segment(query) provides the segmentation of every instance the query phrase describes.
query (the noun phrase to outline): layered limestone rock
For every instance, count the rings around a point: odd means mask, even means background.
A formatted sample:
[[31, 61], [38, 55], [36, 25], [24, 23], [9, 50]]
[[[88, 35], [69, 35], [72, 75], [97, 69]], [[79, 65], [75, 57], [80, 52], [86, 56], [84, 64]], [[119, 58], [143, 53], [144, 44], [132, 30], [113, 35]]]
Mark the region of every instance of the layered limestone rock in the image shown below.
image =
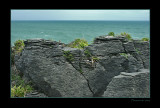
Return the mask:
[[138, 52], [139, 55], [137, 55], [141, 58], [144, 68], [149, 69], [150, 65], [150, 60], [149, 62], [150, 58], [149, 59], [150, 55], [150, 48], [149, 41], [146, 41], [142, 42], [138, 40], [134, 40], [133, 42], [135, 47]]
[[141, 72], [137, 72], [131, 73], [121, 72], [121, 74], [117, 76], [114, 77], [107, 87], [106, 91], [104, 92], [103, 97], [118, 97], [116, 98], [123, 97], [140, 98], [148, 98], [150, 97], [149, 92], [150, 92], [149, 88], [150, 84], [149, 85], [150, 81], [150, 77], [149, 70], [144, 70]]
[[25, 78], [27, 78], [27, 80], [31, 80], [37, 89], [44, 92], [47, 96], [52, 97], [88, 97], [92, 96], [92, 92], [89, 90], [87, 81], [84, 78], [70, 63], [68, 63], [63, 55], [63, 52], [59, 43], [46, 41], [42, 39], [40, 40], [29, 40], [25, 41], [25, 48], [23, 52], [22, 51], [22, 55], [16, 64], [17, 68], [23, 73]]
[[[137, 72], [144, 67], [140, 54], [136, 51], [136, 47], [134, 47], [134, 45], [133, 41], [129, 41], [124, 37], [119, 37], [105, 36], [101, 37], [103, 36], [96, 38], [95, 37], [94, 44], [90, 45], [84, 49], [84, 53], [86, 49], [87, 50], [91, 53], [91, 55], [96, 57], [99, 58], [98, 62], [94, 62], [94, 67], [89, 67], [87, 63], [83, 62], [84, 64], [81, 64], [81, 66], [84, 76], [87, 78], [91, 88], [93, 92], [95, 97], [100, 97], [103, 93], [107, 86], [114, 76], [116, 76], [120, 74], [120, 72], [126, 72], [130, 73], [133, 72]], [[149, 53], [149, 52], [150, 51], [146, 52]]]
[[122, 72], [132, 73], [133, 72], [138, 72], [144, 68], [149, 69], [149, 42], [132, 41], [128, 41], [125, 37], [119, 36], [121, 37], [105, 36], [101, 36], [94, 39], [94, 44], [88, 46], [83, 49], [64, 47], [63, 43], [41, 39], [30, 39], [25, 41], [25, 47], [21, 55], [15, 64], [16, 64], [18, 70], [23, 73], [24, 78], [27, 80], [31, 80], [37, 89], [41, 91], [46, 95], [50, 97], [101, 97], [114, 76], [118, 75]]

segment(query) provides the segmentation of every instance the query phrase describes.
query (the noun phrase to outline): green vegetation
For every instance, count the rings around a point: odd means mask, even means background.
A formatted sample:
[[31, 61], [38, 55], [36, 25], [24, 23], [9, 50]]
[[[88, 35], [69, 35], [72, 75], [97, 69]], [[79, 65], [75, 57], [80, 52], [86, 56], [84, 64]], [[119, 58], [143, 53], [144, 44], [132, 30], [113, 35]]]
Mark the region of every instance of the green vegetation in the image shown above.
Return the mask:
[[92, 56], [92, 60], [95, 62], [96, 62], [100, 59], [98, 57], [94, 56]]
[[99, 58], [95, 56], [92, 56], [90, 52], [87, 50], [85, 50], [84, 53], [88, 60], [89, 59], [91, 62], [91, 64], [93, 68], [93, 64], [96, 62], [98, 62]]
[[24, 41], [22, 40], [18, 40], [14, 43], [14, 47], [13, 47], [16, 53], [18, 53], [22, 52], [22, 49], [23, 51], [25, 44], [24, 46]]
[[91, 53], [87, 50], [85, 50], [84, 53], [87, 57], [91, 57], [92, 56]]
[[115, 36], [114, 32], [109, 32], [108, 35], [111, 36]]
[[149, 38], [142, 38], [142, 41], [149, 41]]
[[11, 78], [12, 84], [13, 82], [16, 83], [11, 85], [11, 97], [24, 97], [26, 93], [28, 93], [32, 91], [33, 89], [33, 87], [32, 87], [30, 82], [26, 83], [24, 83], [24, 80], [16, 73], [12, 72], [11, 74]]
[[25, 44], [24, 46], [24, 41], [22, 40], [17, 40], [14, 44], [13, 48], [12, 46], [11, 49], [11, 64], [14, 65], [14, 58], [16, 54], [20, 54], [24, 48]]
[[66, 59], [67, 61], [72, 62], [74, 60], [74, 56], [69, 52], [71, 51], [64, 51], [64, 55], [63, 55]]
[[95, 62], [96, 62], [100, 59], [98, 57], [94, 56], [92, 56], [90, 52], [87, 50], [85, 50], [84, 53], [86, 56]]
[[17, 86], [15, 84], [15, 86], [11, 88], [11, 97], [24, 97], [26, 93], [28, 93], [32, 91], [34, 89], [32, 87], [28, 85], [24, 86], [21, 85]]
[[124, 36], [129, 40], [133, 40], [130, 34], [129, 34], [125, 32], [120, 34], [122, 35], [120, 36]]
[[88, 46], [88, 42], [84, 39], [75, 39], [75, 41], [74, 41], [69, 44], [68, 43], [68, 47], [75, 48], [83, 49], [84, 47]]
[[[16, 85], [24, 85], [24, 80], [22, 80], [22, 78], [16, 73], [12, 72], [11, 75], [11, 81], [16, 83]], [[13, 75], [13, 73], [14, 73], [14, 74]]]
[[79, 71], [82, 75], [83, 72], [81, 68]]
[[125, 57], [127, 60], [129, 55], [130, 57], [130, 54], [124, 53], [119, 53], [120, 55]]
[[137, 49], [135, 49], [138, 55], [139, 54], [143, 54]]
[[[32, 91], [33, 89], [31, 85], [29, 84], [31, 83], [24, 83], [24, 80], [19, 76], [19, 72], [18, 71], [14, 69], [14, 71], [12, 68], [11, 77], [11, 84], [12, 82], [11, 87], [11, 97], [24, 97], [26, 93], [28, 93]], [[22, 51], [23, 50], [25, 45], [24, 46], [24, 41], [22, 40], [17, 40], [14, 44], [13, 48], [12, 46], [11, 49], [11, 63], [12, 67], [14, 67], [14, 63], [15, 63], [14, 59], [15, 55], [19, 55]]]

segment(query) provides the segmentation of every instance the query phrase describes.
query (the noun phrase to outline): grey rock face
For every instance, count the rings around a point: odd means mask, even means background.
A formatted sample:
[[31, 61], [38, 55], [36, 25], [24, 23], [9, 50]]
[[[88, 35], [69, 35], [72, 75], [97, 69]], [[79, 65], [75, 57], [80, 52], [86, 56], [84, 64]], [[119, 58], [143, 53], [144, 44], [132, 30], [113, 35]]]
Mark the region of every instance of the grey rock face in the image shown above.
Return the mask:
[[136, 58], [135, 58], [131, 55], [127, 57], [129, 58], [127, 59], [128, 63], [128, 68], [126, 72], [130, 72], [128, 73], [133, 72], [137, 72], [138, 70], [143, 68], [143, 65], [138, 61], [137, 60]]
[[123, 43], [124, 48], [126, 52], [135, 52], [135, 48], [133, 42], [125, 42], [127, 43]]
[[[101, 97], [105, 90], [106, 90], [107, 86], [111, 81], [113, 77], [118, 75], [122, 72], [126, 72], [130, 73], [137, 72], [141, 70], [146, 71], [146, 70], [142, 68], [148, 68], [149, 64], [149, 48], [146, 43], [140, 43], [135, 41], [131, 42], [127, 40], [123, 37], [101, 36], [94, 39], [94, 44], [88, 46], [84, 49], [80, 49], [65, 47], [63, 47], [63, 43], [59, 43], [59, 42], [41, 39], [30, 39], [25, 41], [25, 47], [19, 59], [15, 63], [18, 70], [23, 73], [23, 78], [29, 81], [31, 80], [37, 89], [43, 92], [46, 96], [51, 97]], [[65, 50], [69, 53], [73, 59], [72, 61], [68, 61], [64, 55]], [[139, 52], [136, 49], [140, 48], [146, 47]], [[87, 51], [92, 55], [88, 56], [86, 55], [85, 51]], [[94, 60], [93, 57], [97, 58], [97, 60]], [[141, 52], [144, 55], [140, 55]]]
[[79, 71], [80, 70], [81, 70], [80, 64], [82, 56], [82, 53], [83, 51], [79, 49], [75, 48], [64, 47], [62, 50], [65, 51], [69, 51], [70, 53], [71, 55], [72, 53], [73, 59], [74, 60], [70, 61], [70, 62], [75, 69]]
[[104, 91], [106, 87], [106, 85], [108, 85], [111, 80], [115, 75], [119, 75], [120, 73], [120, 72], [124, 71], [124, 67], [123, 69], [122, 65], [125, 61], [124, 57], [119, 56], [119, 57], [114, 56], [110, 58], [110, 57], [101, 58], [97, 64], [96, 62], [96, 67], [93, 68], [89, 67], [91, 68], [84, 66], [86, 65], [82, 65], [82, 67], [83, 73], [86, 78], [87, 79], [88, 79], [90, 85], [90, 89], [91, 88], [93, 92], [95, 97], [100, 97]]
[[149, 85], [150, 79], [150, 75], [148, 71], [142, 72], [127, 73], [123, 72], [119, 75], [114, 77], [107, 87], [106, 91], [104, 92], [103, 97], [124, 97], [129, 98], [127, 97], [138, 98], [149, 98], [150, 96], [149, 89], [150, 89]]
[[[48, 46], [50, 46], [47, 42], [47, 46], [45, 48], [40, 46], [42, 45], [41, 43], [36, 43], [36, 46], [40, 47], [35, 50], [33, 46], [34, 43], [32, 42], [37, 42], [37, 40], [30, 40], [30, 42], [25, 42], [26, 46], [25, 50], [24, 50], [22, 55], [18, 61], [16, 63], [17, 68], [22, 72], [23, 72], [24, 76], [28, 78], [28, 80], [31, 80], [39, 90], [43, 91], [47, 96], [52, 97], [88, 97], [92, 96], [92, 94], [89, 89], [87, 81], [84, 78], [73, 66], [66, 61], [63, 55], [63, 53], [57, 45], [50, 47]], [[27, 49], [28, 47], [32, 47], [31, 49]], [[43, 41], [43, 46], [45, 42], [43, 39]]]
[[122, 47], [122, 42], [119, 40], [109, 40], [111, 41], [107, 41], [100, 44], [94, 44], [87, 47], [85, 48], [90, 51], [92, 55], [103, 56], [105, 56], [109, 54], [113, 54], [125, 52], [123, 46]]
[[[104, 37], [100, 37], [96, 38], [94, 42], [95, 44], [90, 45], [84, 49], [87, 50], [92, 54], [90, 55], [95, 56], [99, 58], [98, 62], [95, 62], [95, 66], [94, 67], [90, 66], [88, 66], [89, 63], [82, 61], [81, 62], [81, 67], [83, 71], [84, 76], [87, 78], [90, 85], [90, 87], [94, 95], [100, 97], [106, 88], [105, 84], [106, 85], [108, 85], [110, 81], [111, 81], [113, 77], [120, 74], [120, 72], [130, 72], [128, 73], [134, 72], [138, 72], [140, 68], [141, 69], [144, 68], [142, 61], [140, 57], [137, 53], [134, 46], [133, 42], [130, 42], [126, 41], [124, 37], [115, 37], [109, 36], [109, 38]], [[120, 55], [120, 53], [123, 53], [127, 55], [127, 57]]]
[[127, 41], [124, 36], [118, 36], [118, 37], [103, 35], [105, 36], [100, 36], [95, 38], [94, 40], [94, 44], [97, 44], [102, 43], [108, 41], [119, 40], [124, 42], [128, 42]]
[[149, 42], [142, 42], [138, 40], [135, 40], [134, 43], [135, 48], [138, 52], [140, 57], [142, 60], [144, 67], [145, 68], [149, 69], [150, 64], [148, 63], [150, 63], [149, 59], [150, 60], [149, 56], [150, 58], [150, 49]]
[[32, 91], [34, 92], [28, 93], [23, 97], [32, 98], [36, 98], [34, 97], [38, 98], [36, 97], [40, 98], [39, 97], [45, 98], [49, 96], [47, 96], [43, 93], [40, 93], [36, 91]]

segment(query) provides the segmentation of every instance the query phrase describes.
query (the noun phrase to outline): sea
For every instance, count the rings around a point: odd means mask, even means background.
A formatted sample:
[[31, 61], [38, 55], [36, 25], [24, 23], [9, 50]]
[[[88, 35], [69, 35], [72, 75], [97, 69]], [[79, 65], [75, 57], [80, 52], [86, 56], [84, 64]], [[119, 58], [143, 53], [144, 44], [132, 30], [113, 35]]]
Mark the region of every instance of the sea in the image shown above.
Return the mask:
[[125, 32], [130, 34], [131, 35], [133, 39], [141, 39], [145, 37], [150, 38], [150, 22], [148, 21], [54, 21], [50, 20], [48, 21], [11, 21], [11, 45], [15, 45], [14, 44], [15, 41], [20, 39], [23, 40], [37, 38], [50, 39], [48, 40], [60, 41], [67, 44], [73, 41], [78, 38], [84, 39], [88, 41], [88, 43], [91, 43], [95, 37], [106, 35], [110, 32], [114, 32], [116, 36], [117, 35], [120, 35], [121, 32]]

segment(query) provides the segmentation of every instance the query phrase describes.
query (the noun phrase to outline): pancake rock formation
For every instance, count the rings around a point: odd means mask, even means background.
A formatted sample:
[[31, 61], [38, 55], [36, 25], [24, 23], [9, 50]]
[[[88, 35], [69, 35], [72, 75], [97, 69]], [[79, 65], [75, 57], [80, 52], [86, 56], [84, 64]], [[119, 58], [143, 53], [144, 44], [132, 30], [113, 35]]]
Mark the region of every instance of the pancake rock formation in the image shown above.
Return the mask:
[[[27, 81], [31, 81], [34, 85], [37, 90], [42, 92], [48, 97], [118, 97], [149, 97], [149, 82], [149, 55], [150, 51], [149, 42], [143, 42], [139, 40], [128, 41], [125, 37], [121, 36], [115, 36], [117, 37], [109, 36], [100, 36], [94, 39], [94, 43], [88, 46], [83, 49], [79, 49], [75, 48], [65, 47], [64, 44], [59, 42], [41, 39], [29, 39], [25, 41], [25, 47], [20, 56], [16, 60], [15, 64], [18, 70], [23, 74], [23, 78]], [[135, 90], [128, 88], [129, 85], [135, 89]], [[145, 94], [141, 93], [146, 90]], [[136, 84], [134, 83], [139, 82]]]

